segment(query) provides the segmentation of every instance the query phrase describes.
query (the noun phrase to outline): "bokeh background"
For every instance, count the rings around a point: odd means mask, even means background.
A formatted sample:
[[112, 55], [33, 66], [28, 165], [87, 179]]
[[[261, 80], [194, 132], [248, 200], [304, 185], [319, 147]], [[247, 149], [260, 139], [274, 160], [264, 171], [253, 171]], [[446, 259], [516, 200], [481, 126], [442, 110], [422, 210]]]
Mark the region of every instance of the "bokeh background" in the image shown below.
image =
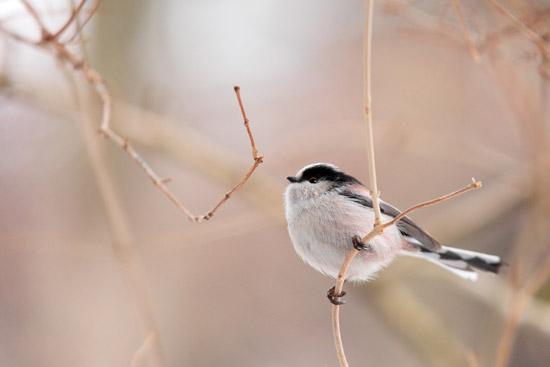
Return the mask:
[[[287, 235], [282, 198], [287, 176], [312, 162], [331, 162], [368, 184], [365, 129], [362, 118], [363, 31], [365, 7], [361, 0], [158, 0], [104, 0], [80, 36], [73, 25], [62, 40], [102, 75], [113, 98], [112, 129], [128, 139], [160, 176], [172, 178], [169, 187], [195, 215], [208, 211], [243, 176], [252, 163], [250, 147], [232, 86], [239, 85], [257, 145], [266, 161], [209, 222], [192, 223], [162, 193], [120, 147], [94, 133], [100, 121], [101, 101], [80, 74], [55, 57], [55, 53], [9, 38], [6, 31], [39, 40], [38, 26], [18, 0], [0, 1], [0, 279], [0, 366], [331, 366], [337, 363], [331, 331], [331, 307], [324, 294], [335, 282], [305, 266], [295, 253]], [[484, 188], [411, 215], [444, 244], [500, 255], [511, 265], [498, 276], [482, 274], [477, 284], [462, 280], [432, 264], [413, 259], [399, 259], [369, 284], [347, 285], [347, 304], [341, 309], [343, 341], [352, 366], [550, 366], [550, 293], [549, 276], [550, 162], [550, 4], [546, 1], [498, 1], [509, 13], [503, 12], [491, 2], [458, 1], [480, 58], [476, 64], [468, 49], [451, 1], [375, 1], [373, 50], [373, 110], [378, 183], [383, 199], [403, 209], [467, 185], [472, 176], [484, 182]], [[53, 31], [63, 25], [76, 1], [30, 2], [46, 26]], [[113, 184], [115, 196], [105, 200], [105, 179]], [[96, 3], [88, 0], [78, 19], [85, 19]], [[118, 233], [108, 208], [118, 207]], [[97, 175], [106, 166], [108, 176]]]

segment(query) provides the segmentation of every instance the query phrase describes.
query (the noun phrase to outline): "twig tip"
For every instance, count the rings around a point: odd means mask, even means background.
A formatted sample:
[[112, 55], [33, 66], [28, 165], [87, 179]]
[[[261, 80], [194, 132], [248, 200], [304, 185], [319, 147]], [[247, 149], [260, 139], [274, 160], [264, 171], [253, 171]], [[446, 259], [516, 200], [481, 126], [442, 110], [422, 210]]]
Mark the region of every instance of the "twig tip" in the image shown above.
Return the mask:
[[477, 181], [476, 179], [472, 177], [471, 180], [471, 185], [475, 188], [481, 188], [483, 184], [482, 183], [481, 181]]
[[234, 90], [235, 92], [239, 92], [240, 91], [240, 87], [238, 86], [234, 86]]

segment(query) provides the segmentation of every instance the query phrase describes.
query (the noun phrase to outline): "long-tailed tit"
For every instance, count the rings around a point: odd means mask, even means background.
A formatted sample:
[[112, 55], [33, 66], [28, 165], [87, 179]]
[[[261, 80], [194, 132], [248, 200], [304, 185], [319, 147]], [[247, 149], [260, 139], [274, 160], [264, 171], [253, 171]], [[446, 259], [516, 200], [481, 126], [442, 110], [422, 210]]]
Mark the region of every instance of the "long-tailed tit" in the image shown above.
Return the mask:
[[[369, 280], [375, 273], [387, 265], [398, 255], [407, 255], [426, 259], [466, 279], [477, 280], [477, 273], [473, 269], [496, 273], [503, 264], [498, 256], [443, 246], [406, 216], [394, 225], [386, 228], [382, 234], [372, 239], [368, 245], [362, 246], [358, 239], [364, 237], [372, 230], [374, 223], [374, 211], [369, 191], [355, 178], [346, 174], [333, 165], [325, 163], [315, 163], [302, 168], [295, 176], [287, 177], [290, 182], [285, 192], [286, 217], [288, 224], [288, 230], [295, 250], [304, 261], [317, 270], [336, 279], [343, 261], [353, 246], [360, 251], [352, 262], [348, 270], [347, 279], [353, 281]], [[380, 200], [380, 206], [383, 222], [390, 221], [401, 213], [398, 209]], [[331, 302], [339, 304], [344, 303], [333, 299], [342, 295], [329, 294]]]

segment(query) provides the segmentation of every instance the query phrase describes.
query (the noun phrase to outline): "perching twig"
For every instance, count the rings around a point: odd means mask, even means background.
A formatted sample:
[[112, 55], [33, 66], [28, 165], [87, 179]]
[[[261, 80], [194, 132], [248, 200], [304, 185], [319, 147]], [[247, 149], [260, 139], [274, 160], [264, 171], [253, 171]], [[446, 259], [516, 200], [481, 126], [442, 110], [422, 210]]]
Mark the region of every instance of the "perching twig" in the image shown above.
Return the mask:
[[452, 5], [455, 13], [459, 22], [463, 36], [469, 51], [475, 63], [479, 63], [481, 60], [479, 53], [474, 43], [468, 30], [464, 16], [460, 5], [458, 0], [451, 0]]
[[[364, 120], [366, 125], [367, 139], [367, 151], [369, 174], [369, 181], [374, 213], [374, 227], [373, 232], [381, 226], [381, 213], [379, 203], [379, 194], [377, 184], [375, 164], [374, 145], [372, 121], [372, 106], [371, 83], [371, 57], [373, 6], [374, 0], [365, 0], [366, 9], [363, 52], [364, 72]], [[334, 301], [332, 313], [333, 336], [338, 359], [341, 367], [348, 367], [340, 331], [339, 312], [339, 305]], [[340, 274], [339, 276], [333, 294], [342, 294], [344, 277], [342, 279], [342, 284], [340, 284]], [[358, 251], [354, 248], [345, 259], [344, 265], [353, 258]]]
[[[373, 4], [373, 0], [366, 0], [366, 18], [364, 38], [364, 61], [365, 65], [364, 76], [364, 115], [367, 131], [367, 150], [369, 166], [369, 174], [371, 194], [375, 218], [373, 230], [360, 241], [365, 245], [374, 237], [381, 234], [386, 227], [394, 224], [409, 213], [425, 206], [434, 204], [441, 201], [449, 199], [464, 192], [472, 189], [481, 187], [481, 183], [472, 179], [472, 183], [468, 186], [451, 194], [442, 197], [425, 203], [419, 204], [407, 210], [390, 222], [382, 224], [379, 203], [379, 192], [377, 186], [375, 163], [372, 121], [371, 75], [371, 54], [372, 32]], [[336, 301], [332, 309], [332, 316], [333, 336], [339, 362], [341, 367], [348, 367], [349, 365], [346, 359], [341, 336], [339, 317], [339, 306]], [[342, 294], [344, 282], [348, 267], [358, 252], [354, 247], [348, 254], [341, 268], [337, 278], [333, 293], [336, 294]]]
[[367, 135], [367, 150], [369, 173], [369, 182], [375, 218], [374, 223], [375, 227], [381, 224], [381, 215], [379, 203], [379, 198], [380, 194], [378, 190], [377, 184], [375, 162], [374, 145], [372, 121], [372, 105], [371, 82], [371, 57], [373, 5], [374, 0], [366, 0], [366, 14], [364, 42], [364, 62], [365, 66], [364, 73], [364, 120], [366, 125]]
[[[76, 17], [84, 4], [85, 0], [81, 0], [78, 6], [72, 10], [69, 20], [56, 32], [52, 34], [45, 27], [35, 9], [25, 0], [21, 0], [39, 27], [42, 35], [40, 40], [36, 42], [26, 39], [1, 27], [0, 30], [19, 41], [48, 50], [53, 49], [57, 57], [62, 61], [66, 62], [76, 70], [81, 71], [85, 78], [95, 89], [102, 102], [102, 118], [99, 130], [102, 136], [107, 137], [125, 151], [132, 158], [159, 189], [175, 204], [177, 208], [184, 212], [191, 221], [198, 222], [210, 219], [216, 212], [248, 179], [254, 171], [263, 161], [263, 155], [258, 156], [258, 152], [249, 126], [249, 122], [245, 114], [238, 87], [235, 88], [240, 107], [251, 144], [254, 163], [251, 168], [245, 175], [241, 181], [225, 194], [212, 210], [203, 215], [195, 215], [185, 207], [170, 189], [166, 185], [166, 180], [160, 178], [144, 159], [137, 153], [128, 140], [120, 136], [110, 127], [112, 104], [112, 100], [105, 83], [100, 74], [93, 69], [83, 60], [68, 50], [66, 43], [60, 42], [58, 38], [67, 29], [69, 25]], [[93, 11], [97, 10], [97, 6], [100, 0], [94, 6]]]
[[[361, 239], [361, 243], [366, 244], [370, 242], [375, 237], [382, 234], [385, 228], [395, 224], [404, 217], [410, 213], [421, 208], [441, 202], [452, 198], [468, 191], [482, 187], [482, 183], [473, 179], [469, 185], [451, 193], [432, 200], [415, 205], [406, 210], [392, 220], [375, 227], [365, 237]], [[334, 305], [332, 310], [333, 320], [333, 330], [335, 342], [341, 366], [345, 367], [349, 366], [345, 358], [341, 336], [339, 321], [339, 305]], [[345, 281], [348, 268], [352, 261], [359, 252], [353, 247], [346, 257], [341, 267], [337, 277], [334, 292], [336, 294], [342, 293], [343, 289], [343, 285]]]

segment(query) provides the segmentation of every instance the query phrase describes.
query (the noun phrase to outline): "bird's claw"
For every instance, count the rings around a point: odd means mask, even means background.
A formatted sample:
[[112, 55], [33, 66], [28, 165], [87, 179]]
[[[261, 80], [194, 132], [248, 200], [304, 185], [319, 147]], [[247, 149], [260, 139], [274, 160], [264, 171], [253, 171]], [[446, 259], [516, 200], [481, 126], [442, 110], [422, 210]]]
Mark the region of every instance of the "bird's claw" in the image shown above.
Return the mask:
[[357, 235], [354, 235], [352, 239], [353, 246], [356, 250], [360, 252], [365, 250], [369, 251], [373, 249], [369, 243], [367, 244], [366, 245], [361, 242], [361, 237]]
[[346, 303], [346, 301], [342, 301], [338, 300], [337, 299], [342, 297], [346, 295], [346, 293], [347, 292], [343, 291], [340, 293], [333, 293], [335, 292], [335, 288], [334, 286], [328, 290], [327, 293], [327, 297], [332, 304], [335, 305], [342, 305]]

